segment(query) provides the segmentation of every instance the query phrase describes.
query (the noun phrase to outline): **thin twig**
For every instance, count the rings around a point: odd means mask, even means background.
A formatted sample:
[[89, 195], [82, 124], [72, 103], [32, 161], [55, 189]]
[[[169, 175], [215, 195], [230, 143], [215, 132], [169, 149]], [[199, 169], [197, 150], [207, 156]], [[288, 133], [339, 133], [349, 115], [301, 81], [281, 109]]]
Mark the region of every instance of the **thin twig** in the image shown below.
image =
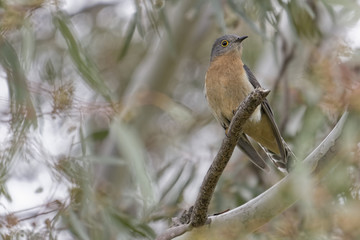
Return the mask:
[[[276, 96], [275, 92], [276, 93], [277, 93], [280, 82], [282, 80], [289, 65], [293, 59], [294, 58], [296, 46], [294, 44], [291, 49], [289, 53], [286, 53], [286, 54], [282, 63], [281, 67], [277, 76], [275, 79], [276, 79], [275, 83], [272, 89], [274, 96]], [[284, 51], [286, 51], [285, 49]]]
[[285, 56], [278, 74], [274, 85], [272, 89], [273, 95], [275, 97], [282, 79], [286, 80], [283, 82], [285, 83], [284, 92], [285, 99], [284, 104], [284, 111], [282, 112], [283, 116], [283, 120], [282, 118], [281, 123], [279, 126], [280, 128], [280, 132], [283, 132], [289, 117], [289, 106], [290, 100], [289, 87], [287, 79], [284, 79], [285, 77], [286, 71], [289, 67], [289, 65], [292, 61], [295, 55], [295, 51], [296, 47], [295, 45], [292, 46], [288, 54], [287, 51], [287, 47], [286, 40], [282, 36], [283, 42], [283, 51]]

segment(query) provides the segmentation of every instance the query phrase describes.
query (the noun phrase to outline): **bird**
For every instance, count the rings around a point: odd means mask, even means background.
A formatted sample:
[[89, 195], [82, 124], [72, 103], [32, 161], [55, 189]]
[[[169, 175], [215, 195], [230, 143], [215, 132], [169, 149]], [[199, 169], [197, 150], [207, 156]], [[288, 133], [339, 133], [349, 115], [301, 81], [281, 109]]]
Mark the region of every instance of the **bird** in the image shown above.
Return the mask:
[[[248, 36], [240, 36], [230, 34], [219, 37], [215, 40], [212, 47], [209, 66], [205, 76], [204, 90], [206, 99], [213, 115], [225, 130], [226, 133], [235, 112], [242, 101], [256, 88], [262, 87], [247, 65], [242, 62], [242, 43]], [[255, 165], [264, 170], [268, 169], [264, 159], [253, 146], [254, 142], [260, 145], [265, 151], [276, 167], [281, 171], [287, 173], [290, 165], [288, 160], [295, 156], [282, 137], [275, 121], [273, 112], [267, 99], [264, 99], [243, 126], [241, 135], [237, 145], [250, 159]], [[253, 139], [253, 144], [248, 138]]]

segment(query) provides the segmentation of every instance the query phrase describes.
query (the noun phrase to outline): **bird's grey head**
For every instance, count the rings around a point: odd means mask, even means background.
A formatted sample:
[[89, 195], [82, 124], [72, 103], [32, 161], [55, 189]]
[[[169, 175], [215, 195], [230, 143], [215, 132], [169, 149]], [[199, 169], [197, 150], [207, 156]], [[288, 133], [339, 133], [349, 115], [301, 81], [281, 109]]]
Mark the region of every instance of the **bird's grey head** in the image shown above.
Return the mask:
[[238, 37], [240, 36], [234, 35], [225, 35], [221, 37], [215, 40], [215, 41], [212, 48], [210, 61], [212, 61], [218, 56], [220, 56], [231, 51], [236, 51], [241, 52], [241, 42], [249, 36]]

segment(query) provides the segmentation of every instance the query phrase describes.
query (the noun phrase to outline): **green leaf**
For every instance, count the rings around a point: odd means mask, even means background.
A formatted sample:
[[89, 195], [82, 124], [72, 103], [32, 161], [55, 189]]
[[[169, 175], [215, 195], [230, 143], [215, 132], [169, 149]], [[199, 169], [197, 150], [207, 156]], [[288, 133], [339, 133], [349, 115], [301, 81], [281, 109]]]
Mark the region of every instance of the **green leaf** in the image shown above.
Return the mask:
[[82, 152], [82, 155], [85, 156], [87, 151], [86, 150], [85, 138], [82, 125], [79, 128], [80, 143]]
[[107, 87], [104, 82], [101, 78], [98, 70], [95, 64], [87, 54], [85, 50], [81, 46], [76, 39], [69, 25], [71, 25], [64, 13], [58, 13], [53, 17], [55, 24], [60, 31], [67, 44], [71, 58], [77, 69], [81, 75], [86, 84], [92, 88], [96, 92], [100, 93], [107, 101], [111, 101], [110, 91]]
[[68, 217], [69, 224], [73, 234], [75, 234], [78, 238], [79, 239], [86, 240], [90, 240], [90, 238], [86, 232], [86, 229], [81, 222], [81, 221], [71, 210], [69, 213], [69, 219]]
[[127, 162], [123, 159], [117, 157], [107, 156], [99, 156], [93, 155], [95, 156], [85, 156], [80, 158], [83, 160], [87, 160], [94, 163], [104, 164], [113, 165], [127, 165]]
[[95, 141], [103, 141], [109, 134], [109, 130], [107, 129], [103, 130], [102, 130], [91, 133], [89, 136], [86, 137], [89, 139], [91, 139]]
[[122, 155], [127, 162], [132, 174], [133, 179], [135, 183], [138, 187], [142, 196], [143, 204], [146, 210], [154, 205], [155, 201], [154, 191], [152, 185], [152, 181], [147, 171], [147, 167], [145, 162], [144, 151], [144, 147], [139, 137], [134, 129], [127, 125], [119, 121], [114, 121], [110, 129], [111, 136], [116, 142], [121, 155]]
[[303, 159], [309, 152], [313, 147], [317, 145], [316, 135], [324, 131], [324, 127], [326, 127], [326, 117], [322, 113], [317, 107], [308, 107], [305, 112], [302, 122], [303, 127], [297, 136], [293, 143], [296, 148], [295, 154], [299, 159]]
[[53, 64], [51, 60], [48, 60], [45, 65], [44, 68], [43, 79], [45, 79], [50, 85], [54, 85], [56, 77], [56, 71]]
[[31, 67], [35, 53], [35, 35], [33, 30], [29, 22], [25, 20], [25, 23], [22, 28], [22, 52], [23, 66], [27, 71]]
[[212, 0], [211, 3], [212, 4], [215, 11], [215, 14], [218, 22], [223, 33], [227, 32], [226, 31], [226, 26], [224, 18], [224, 15], [221, 3], [221, 1], [216, 0]]
[[170, 179], [167, 185], [164, 190], [160, 199], [160, 201], [162, 201], [170, 191], [171, 190], [172, 190], [174, 186], [178, 181], [180, 177], [181, 177], [183, 172], [185, 168], [185, 164], [182, 165], [182, 166], [178, 168], [179, 170], [172, 175], [176, 175], [175, 176], [171, 181]]
[[31, 125], [37, 126], [37, 122], [36, 113], [35, 109], [31, 100], [29, 91], [27, 87], [27, 83], [25, 75], [15, 50], [9, 42], [5, 38], [0, 37], [0, 64], [2, 64], [7, 74], [7, 81], [9, 89], [10, 101], [16, 104], [11, 104], [12, 108], [11, 110], [14, 120], [19, 123], [19, 127], [21, 126], [22, 131]]
[[110, 215], [111, 215], [114, 220], [118, 222], [132, 233], [132, 235], [146, 237], [152, 240], [155, 236], [155, 234], [153, 230], [147, 224], [139, 223], [135, 220], [133, 219], [129, 216], [123, 213], [119, 212], [115, 209], [111, 209]]
[[159, 11], [159, 15], [160, 19], [164, 25], [164, 27], [166, 34], [168, 37], [169, 50], [172, 57], [176, 58], [178, 55], [176, 47], [176, 42], [174, 38], [173, 32], [172, 32], [170, 24], [166, 15], [166, 13], [163, 9]]
[[187, 187], [191, 184], [192, 184], [196, 175], [196, 170], [197, 170], [194, 166], [194, 165], [189, 166], [191, 167], [191, 171], [186, 181], [181, 187], [178, 191], [179, 194], [177, 194], [178, 198], [177, 196], [176, 203], [180, 203], [182, 199], [183, 195], [184, 192]]
[[131, 19], [126, 33], [126, 37], [124, 41], [124, 43], [119, 55], [118, 60], [122, 60], [125, 57], [127, 53], [136, 28], [137, 22], [137, 15], [138, 13], [136, 12]]
[[136, 9], [136, 23], [137, 29], [141, 37], [144, 37], [145, 35], [145, 31], [143, 26], [142, 25], [142, 16], [143, 8], [140, 4], [140, 1], [136, 0], [134, 0], [135, 5]]
[[[12, 199], [8, 192], [8, 191], [5, 184], [6, 183], [6, 179], [3, 179], [3, 177], [1, 177], [0, 182], [0, 196], [6, 197], [5, 198], [8, 202], [12, 202]], [[1, 175], [5, 175], [1, 172], [3, 171], [1, 168], [0, 173]]]
[[245, 12], [246, 11], [232, 0], [227, 0], [230, 7], [246, 22], [249, 26], [255, 32], [259, 35], [263, 37], [265, 40], [266, 36], [265, 33], [258, 28], [260, 27], [257, 27], [253, 20], [249, 18]]

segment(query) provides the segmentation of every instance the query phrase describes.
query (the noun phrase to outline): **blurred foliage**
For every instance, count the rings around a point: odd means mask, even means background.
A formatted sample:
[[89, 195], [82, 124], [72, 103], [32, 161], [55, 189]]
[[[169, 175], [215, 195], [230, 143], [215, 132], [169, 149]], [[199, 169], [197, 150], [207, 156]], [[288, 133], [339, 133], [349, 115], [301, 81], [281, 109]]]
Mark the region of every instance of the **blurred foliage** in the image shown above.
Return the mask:
[[[63, 2], [46, 0], [0, 1], [0, 84], [4, 88], [0, 90], [0, 130], [2, 134], [0, 149], [0, 236], [4, 239], [16, 239], [22, 237], [29, 239], [152, 239], [168, 226], [170, 219], [193, 204], [202, 179], [224, 135], [220, 126], [213, 120], [203, 94], [203, 84], [213, 41], [224, 32], [250, 36], [244, 43], [244, 61], [249, 64], [264, 86], [273, 90], [269, 98], [285, 139], [300, 159], [306, 156], [329, 132], [343, 111], [348, 108], [351, 113], [339, 147], [339, 151], [329, 168], [329, 174], [323, 177], [317, 185], [315, 179], [300, 179], [294, 189], [303, 195], [298, 203], [251, 235], [248, 239], [359, 239], [360, 161], [360, 138], [358, 131], [360, 104], [360, 63], [359, 50], [351, 46], [346, 31], [355, 25], [360, 15], [358, 2], [347, 0], [288, 0], [245, 1], [163, 0], [131, 0], [85, 3], [82, 7], [65, 10]], [[236, 152], [220, 181], [211, 204], [210, 214], [238, 206], [264, 191], [280, 179], [280, 175], [263, 173], [253, 166], [242, 153]], [[65, 187], [64, 199], [54, 198], [50, 190], [45, 201], [31, 209], [10, 210], [5, 206], [14, 199], [7, 183], [25, 174], [31, 180], [40, 172], [50, 172], [53, 186]], [[51, 139], [63, 140], [63, 144], [59, 144]], [[49, 145], [57, 150], [48, 150]]]

